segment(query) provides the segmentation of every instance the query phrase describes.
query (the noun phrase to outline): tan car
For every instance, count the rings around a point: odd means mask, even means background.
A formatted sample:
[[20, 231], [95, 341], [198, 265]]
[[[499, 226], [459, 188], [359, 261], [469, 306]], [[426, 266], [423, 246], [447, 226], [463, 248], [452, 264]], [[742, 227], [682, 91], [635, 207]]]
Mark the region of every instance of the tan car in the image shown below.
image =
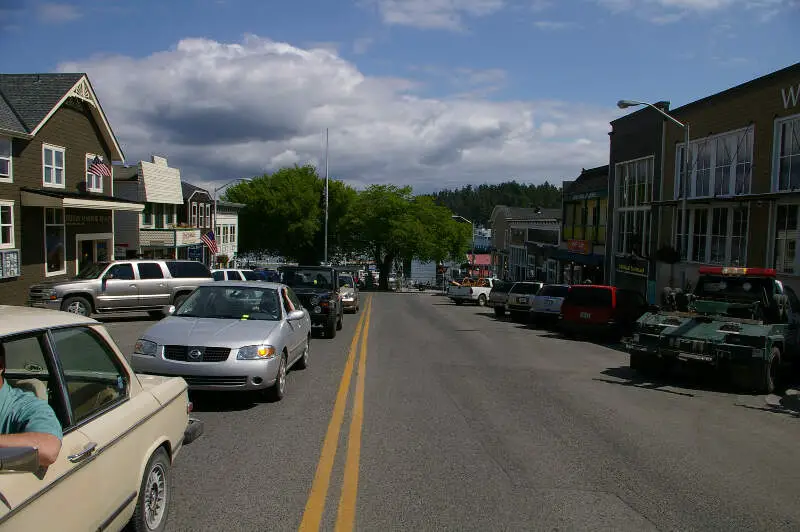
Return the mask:
[[171, 467], [182, 446], [202, 435], [202, 423], [189, 417], [191, 404], [188, 399], [186, 382], [180, 378], [135, 375], [103, 325], [89, 318], [66, 312], [22, 307], [0, 306], [0, 340], [6, 350], [6, 384], [32, 392], [53, 408], [63, 428], [62, 448], [55, 462], [43, 471], [38, 467], [38, 451], [32, 448], [0, 449], [0, 531], [57, 531], [120, 530], [131, 521], [135, 530], [161, 530], [165, 527], [171, 503]]

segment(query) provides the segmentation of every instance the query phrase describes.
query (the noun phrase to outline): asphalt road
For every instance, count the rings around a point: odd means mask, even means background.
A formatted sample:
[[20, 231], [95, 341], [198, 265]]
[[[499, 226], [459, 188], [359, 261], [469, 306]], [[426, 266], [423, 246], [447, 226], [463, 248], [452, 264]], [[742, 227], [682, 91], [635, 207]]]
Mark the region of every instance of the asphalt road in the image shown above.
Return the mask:
[[[183, 450], [174, 470], [174, 504], [168, 530], [297, 530], [303, 522], [308, 530], [346, 528], [352, 520], [358, 530], [797, 530], [800, 526], [800, 396], [743, 396], [684, 376], [657, 383], [640, 381], [627, 368], [627, 355], [611, 347], [570, 340], [493, 317], [487, 309], [457, 306], [431, 293], [385, 294], [375, 294], [371, 311], [349, 316], [336, 339], [314, 339], [309, 369], [290, 373], [285, 400], [270, 405], [249, 396], [195, 394], [196, 415], [206, 422], [205, 436]], [[127, 351], [148, 321], [114, 321], [107, 326]], [[360, 316], [370, 314], [366, 350], [350, 349]], [[350, 389], [347, 404], [336, 395], [344, 373]]]

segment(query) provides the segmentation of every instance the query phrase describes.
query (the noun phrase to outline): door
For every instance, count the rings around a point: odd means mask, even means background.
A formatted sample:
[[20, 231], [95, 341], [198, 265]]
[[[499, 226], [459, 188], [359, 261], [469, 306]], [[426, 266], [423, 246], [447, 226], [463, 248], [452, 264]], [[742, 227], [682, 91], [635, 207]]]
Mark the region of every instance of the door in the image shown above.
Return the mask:
[[78, 272], [79, 273], [87, 266], [95, 262], [95, 242], [92, 240], [81, 240], [79, 243]]
[[97, 297], [98, 303], [98, 307], [104, 309], [127, 308], [138, 306], [139, 293], [137, 280], [135, 276], [133, 265], [130, 263], [116, 263], [107, 270], [103, 277], [100, 291]]
[[[292, 361], [302, 352], [301, 349], [306, 338], [301, 320], [287, 320], [287, 324], [290, 330], [290, 344], [289, 349], [292, 355], [291, 354]], [[299, 308], [302, 309], [302, 304], [298, 307], [292, 302], [287, 292], [287, 289], [281, 289], [281, 296], [283, 308], [287, 316], [289, 312]]]
[[143, 307], [160, 306], [164, 306], [170, 304], [170, 291], [167, 285], [161, 263], [157, 262], [140, 262], [135, 265], [138, 271], [138, 305]]
[[[97, 512], [98, 505], [108, 496], [106, 492], [93, 490], [93, 475], [102, 476], [103, 472], [96, 469], [76, 456], [88, 447], [89, 440], [81, 431], [70, 425], [68, 409], [59, 392], [60, 386], [51, 354], [48, 350], [47, 332], [39, 333], [3, 339], [6, 356], [5, 386], [12, 386], [32, 391], [40, 400], [47, 401], [58, 417], [63, 430], [62, 448], [56, 461], [40, 475], [27, 472], [3, 472], [0, 476], [0, 527], [4, 530], [56, 530], [75, 531], [96, 530], [102, 519]], [[86, 497], [86, 490], [91, 490], [92, 496]]]

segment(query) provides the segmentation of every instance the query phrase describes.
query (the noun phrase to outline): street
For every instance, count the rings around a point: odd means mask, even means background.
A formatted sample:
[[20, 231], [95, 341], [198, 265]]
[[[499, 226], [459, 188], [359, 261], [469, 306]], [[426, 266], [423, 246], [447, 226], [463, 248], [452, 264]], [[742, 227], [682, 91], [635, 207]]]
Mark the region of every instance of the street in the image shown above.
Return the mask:
[[[308, 370], [289, 373], [285, 400], [272, 404], [232, 394], [193, 394], [196, 416], [205, 421], [205, 434], [178, 456], [173, 478], [173, 506], [167, 530], [281, 530], [350, 528], [362, 530], [797, 530], [800, 525], [800, 447], [799, 397], [741, 395], [683, 378], [663, 383], [641, 382], [628, 369], [628, 355], [615, 348], [571, 340], [495, 317], [490, 309], [455, 305], [446, 298], [428, 293], [362, 293], [361, 313], [347, 316], [336, 339], [314, 338]], [[125, 353], [131, 353], [137, 335], [152, 322], [143, 318], [103, 320]], [[366, 343], [353, 338], [361, 319], [365, 317]]]

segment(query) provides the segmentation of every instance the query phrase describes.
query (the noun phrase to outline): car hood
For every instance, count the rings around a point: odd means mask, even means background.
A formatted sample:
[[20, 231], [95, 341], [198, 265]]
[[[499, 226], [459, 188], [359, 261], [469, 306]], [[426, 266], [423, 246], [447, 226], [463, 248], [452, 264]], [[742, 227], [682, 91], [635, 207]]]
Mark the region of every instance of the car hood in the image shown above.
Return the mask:
[[709, 317], [676, 312], [672, 313], [662, 312], [660, 313], [646, 313], [638, 319], [638, 330], [650, 334], [658, 334], [667, 337], [679, 337], [694, 340], [699, 340], [715, 342], [722, 342], [732, 333], [747, 336], [762, 336], [769, 327], [752, 320], [745, 320], [720, 317], [713, 319]]
[[353, 296], [355, 292], [354, 288], [350, 287], [344, 287], [340, 289], [340, 294], [343, 296]]
[[298, 296], [303, 295], [315, 295], [319, 296], [329, 294], [333, 291], [329, 288], [323, 288], [301, 287], [292, 287], [292, 289]]
[[143, 336], [147, 339], [162, 345], [217, 346], [234, 348], [247, 345], [254, 345], [262, 343], [280, 326], [281, 321], [244, 320], [201, 318], [170, 316], [158, 322], [149, 328]]
[[29, 288], [34, 289], [42, 289], [55, 288], [69, 284], [83, 284], [95, 282], [99, 279], [60, 279], [62, 280], [42, 281], [38, 282], [34, 284]]

